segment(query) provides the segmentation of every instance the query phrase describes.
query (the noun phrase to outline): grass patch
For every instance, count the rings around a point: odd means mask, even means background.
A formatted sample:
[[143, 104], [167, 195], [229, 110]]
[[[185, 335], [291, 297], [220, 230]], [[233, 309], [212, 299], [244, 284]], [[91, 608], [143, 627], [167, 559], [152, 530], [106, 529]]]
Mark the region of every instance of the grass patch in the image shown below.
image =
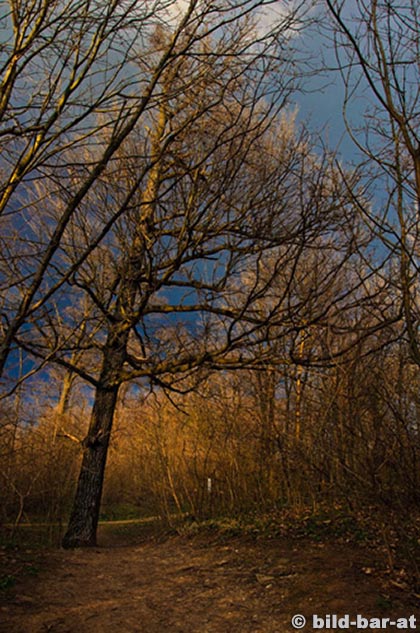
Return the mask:
[[122, 503], [118, 504], [114, 504], [110, 505], [102, 504], [99, 519], [101, 521], [135, 520], [144, 518], [144, 510], [133, 504], [127, 503]]
[[[103, 522], [99, 524], [98, 533], [98, 541], [100, 545], [108, 546], [117, 545], [135, 545], [152, 538], [165, 538], [176, 531], [174, 526], [170, 526], [167, 521], [158, 517], [146, 517], [148, 518], [116, 520], [108, 522]], [[178, 524], [182, 520], [178, 518], [173, 521]]]
[[374, 537], [374, 532], [367, 529], [366, 522], [363, 518], [359, 519], [341, 509], [313, 511], [305, 509], [300, 512], [285, 509], [263, 514], [251, 514], [238, 517], [220, 517], [200, 521], [186, 518], [179, 531], [183, 534], [194, 534], [200, 532], [216, 532], [222, 536], [250, 536], [256, 539], [265, 538], [271, 539], [284, 537], [301, 538], [308, 538], [317, 542], [329, 539], [333, 539], [346, 542], [368, 543]]

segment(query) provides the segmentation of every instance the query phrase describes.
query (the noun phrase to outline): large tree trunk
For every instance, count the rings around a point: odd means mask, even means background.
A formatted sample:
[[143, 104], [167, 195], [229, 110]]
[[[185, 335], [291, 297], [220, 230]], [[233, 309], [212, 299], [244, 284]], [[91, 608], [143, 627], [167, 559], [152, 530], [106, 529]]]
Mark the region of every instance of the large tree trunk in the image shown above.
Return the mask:
[[62, 545], [66, 548], [96, 545], [96, 536], [106, 461], [114, 411], [117, 399], [118, 388], [106, 390], [98, 387], [96, 395], [89, 432], [85, 442], [85, 448], [73, 507], [67, 531], [63, 538]]
[[96, 392], [92, 415], [87, 437], [84, 441], [84, 451], [77, 489], [67, 530], [62, 541], [63, 547], [68, 548], [96, 545], [96, 536], [102, 492], [108, 448], [120, 383], [119, 379], [124, 360], [127, 341], [127, 333], [119, 336], [110, 335], [107, 343], [103, 361], [103, 368]]

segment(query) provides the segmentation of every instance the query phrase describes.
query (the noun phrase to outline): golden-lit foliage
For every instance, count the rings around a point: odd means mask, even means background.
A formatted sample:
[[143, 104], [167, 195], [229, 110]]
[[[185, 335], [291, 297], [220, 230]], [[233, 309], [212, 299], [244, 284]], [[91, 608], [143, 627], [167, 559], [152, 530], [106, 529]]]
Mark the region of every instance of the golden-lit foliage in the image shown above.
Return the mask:
[[[197, 518], [225, 515], [235, 516], [252, 511], [264, 511], [276, 508], [342, 504], [354, 509], [373, 506], [393, 508], [402, 515], [418, 502], [418, 467], [420, 448], [417, 420], [419, 411], [418, 378], [403, 346], [397, 346], [362, 359], [354, 354], [346, 364], [329, 369], [300, 371], [292, 365], [265, 371], [245, 371], [210, 375], [193, 393], [168, 399], [160, 389], [144, 398], [127, 393], [118, 405], [109, 458], [103, 505], [104, 516], [122, 516], [129, 507], [132, 514], [161, 516], [170, 523], [172, 514], [186, 512]], [[3, 520], [20, 522], [23, 518], [45, 518], [64, 521], [68, 511], [82, 449], [77, 440], [83, 437], [83, 410], [78, 409], [77, 385], [67, 412], [47, 409], [37, 425], [22, 426], [18, 419], [8, 419], [5, 411], [1, 435]]]

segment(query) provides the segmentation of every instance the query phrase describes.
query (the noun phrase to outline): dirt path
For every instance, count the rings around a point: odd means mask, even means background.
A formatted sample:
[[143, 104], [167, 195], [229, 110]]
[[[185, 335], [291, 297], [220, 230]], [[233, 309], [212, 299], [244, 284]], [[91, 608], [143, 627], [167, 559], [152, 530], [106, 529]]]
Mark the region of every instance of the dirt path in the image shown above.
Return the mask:
[[[408, 594], [386, 582], [374, 569], [375, 561], [369, 559], [369, 553], [349, 545], [285, 540], [257, 542], [244, 538], [221, 541], [200, 536], [193, 539], [173, 537], [161, 542], [151, 539], [141, 544], [122, 547], [113, 546], [88, 550], [51, 552], [37, 577], [27, 578], [16, 586], [9, 596], [9, 602], [0, 607], [0, 631], [7, 633], [101, 633], [105, 632], [132, 633], [279, 633], [293, 630], [289, 622], [294, 614], [362, 614], [368, 617], [407, 617], [412, 614], [420, 615]], [[303, 630], [312, 631], [312, 626], [308, 624]]]

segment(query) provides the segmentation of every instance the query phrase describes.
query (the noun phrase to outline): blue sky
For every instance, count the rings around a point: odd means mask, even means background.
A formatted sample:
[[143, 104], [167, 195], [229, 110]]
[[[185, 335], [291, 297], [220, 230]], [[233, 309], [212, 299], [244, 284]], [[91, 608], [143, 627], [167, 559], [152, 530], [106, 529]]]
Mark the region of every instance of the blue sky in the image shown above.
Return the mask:
[[[340, 155], [344, 162], [354, 157], [356, 148], [346, 131], [343, 116], [344, 87], [338, 71], [318, 72], [324, 64], [333, 69], [337, 64], [334, 51], [327, 44], [320, 34], [313, 28], [301, 35], [301, 40], [304, 57], [310, 60], [314, 72], [302, 81], [304, 91], [293, 96], [292, 101], [298, 108], [298, 121], [306, 123], [314, 132], [321, 130], [323, 140], [328, 147], [339, 150]], [[353, 121], [360, 121], [363, 116], [362, 110], [353, 103], [351, 107], [350, 115]]]

